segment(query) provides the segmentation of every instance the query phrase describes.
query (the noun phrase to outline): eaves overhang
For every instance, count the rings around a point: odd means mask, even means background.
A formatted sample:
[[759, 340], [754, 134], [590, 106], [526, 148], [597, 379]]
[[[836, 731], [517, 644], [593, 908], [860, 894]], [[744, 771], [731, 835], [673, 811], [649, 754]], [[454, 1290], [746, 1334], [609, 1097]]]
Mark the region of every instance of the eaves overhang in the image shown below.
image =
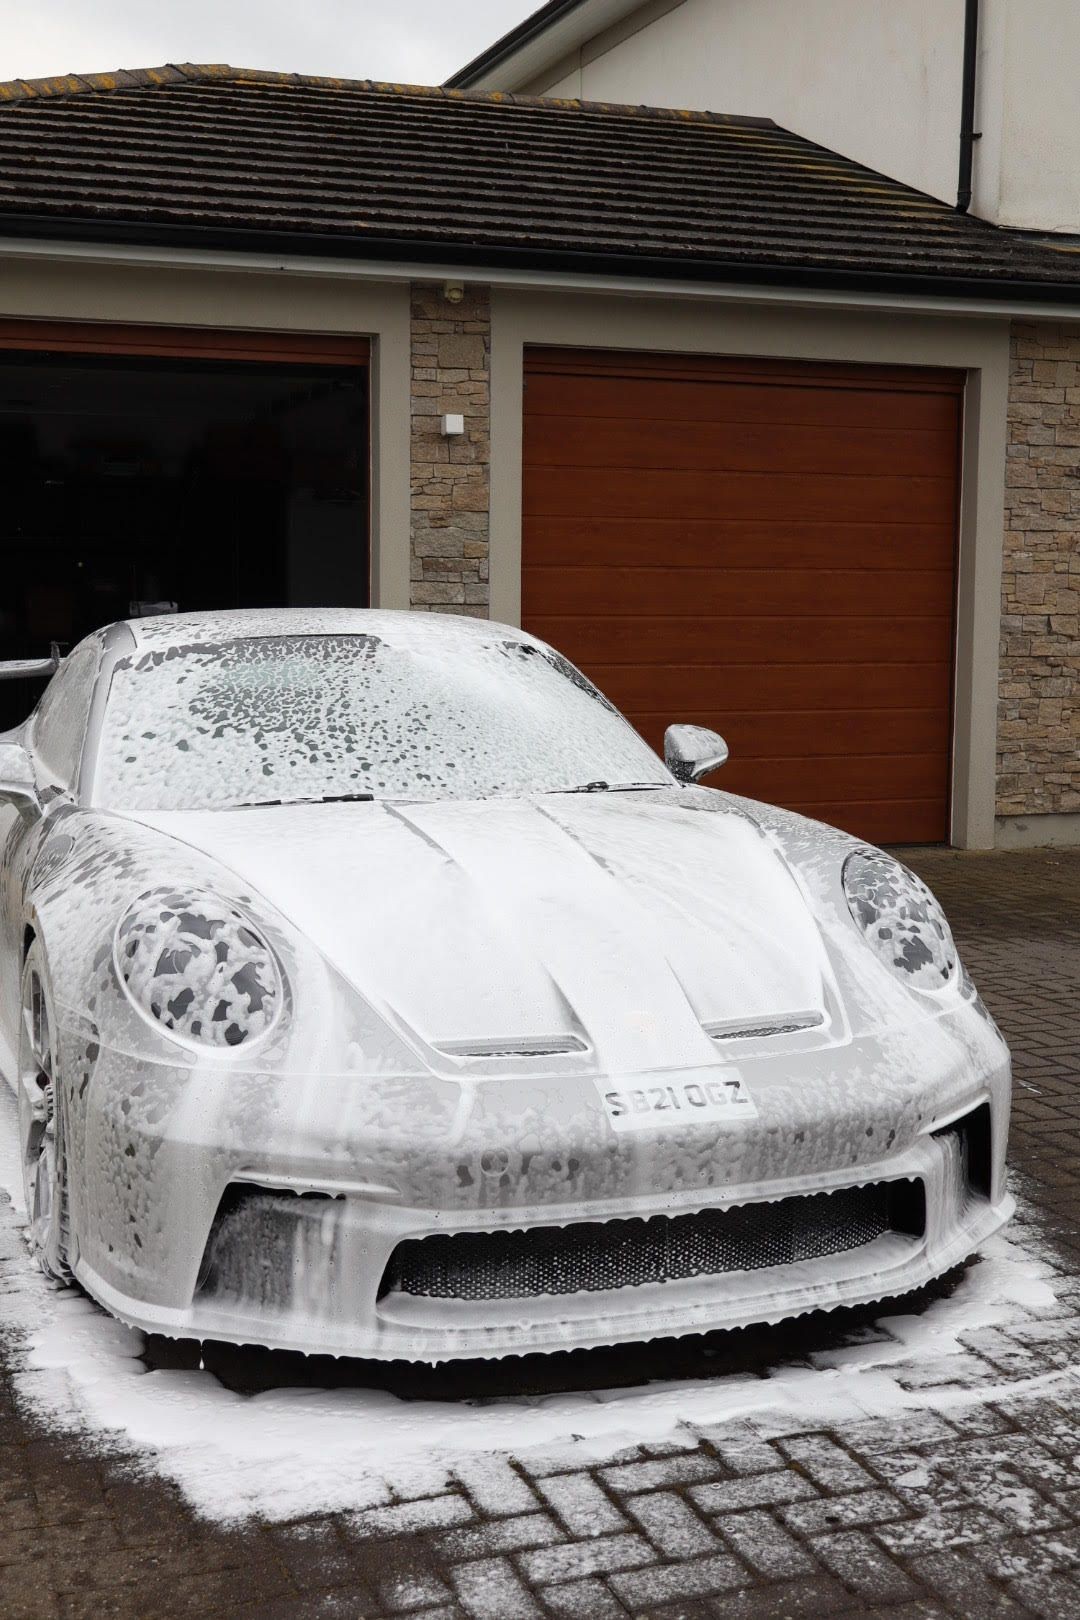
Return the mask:
[[113, 258], [126, 248], [152, 248], [229, 255], [234, 268], [249, 265], [253, 271], [279, 260], [335, 262], [346, 272], [349, 266], [410, 266], [417, 279], [433, 279], [447, 270], [472, 281], [496, 282], [526, 273], [531, 284], [557, 286], [571, 276], [578, 286], [605, 288], [618, 280], [628, 292], [645, 285], [723, 290], [732, 287], [797, 293], [811, 291], [878, 296], [892, 300], [959, 300], [976, 312], [986, 304], [1020, 313], [1023, 305], [1080, 315], [1080, 282], [879, 272], [861, 268], [757, 263], [734, 260], [601, 253], [356, 235], [274, 232], [246, 229], [17, 214], [0, 215], [0, 249], [18, 253], [20, 245], [33, 242], [39, 255], [49, 244], [103, 248]]
[[550, 0], [448, 78], [443, 85], [449, 89], [514, 91], [527, 83], [551, 64], [640, 8], [643, 0]]

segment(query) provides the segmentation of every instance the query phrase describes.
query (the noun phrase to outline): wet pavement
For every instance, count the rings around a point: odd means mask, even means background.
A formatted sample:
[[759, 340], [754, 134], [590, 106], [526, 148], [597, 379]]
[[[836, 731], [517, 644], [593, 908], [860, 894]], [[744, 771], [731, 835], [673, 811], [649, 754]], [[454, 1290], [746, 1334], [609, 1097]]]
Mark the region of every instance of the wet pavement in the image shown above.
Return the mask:
[[[376, 1387], [404, 1401], [437, 1401], [464, 1414], [500, 1395], [630, 1390], [657, 1378], [702, 1383], [812, 1374], [899, 1335], [890, 1377], [910, 1406], [833, 1425], [807, 1399], [709, 1425], [691, 1423], [613, 1456], [586, 1456], [571, 1440], [511, 1457], [457, 1455], [410, 1473], [390, 1466], [379, 1492], [348, 1512], [225, 1526], [197, 1516], [148, 1459], [44, 1422], [22, 1334], [4, 1327], [4, 1292], [18, 1289], [29, 1262], [9, 1224], [0, 1262], [0, 1614], [4, 1619], [208, 1616], [253, 1620], [514, 1619], [519, 1616], [676, 1620], [886, 1614], [902, 1619], [1080, 1615], [1080, 851], [993, 855], [921, 850], [908, 857], [944, 901], [966, 961], [1013, 1047], [1016, 1083], [1011, 1160], [1022, 1212], [1009, 1234], [1012, 1253], [1035, 1255], [1050, 1287], [1041, 1301], [1014, 1304], [1003, 1322], [965, 1326], [949, 1347], [881, 1321], [882, 1308], [814, 1315], [782, 1326], [675, 1343], [454, 1369], [382, 1368], [208, 1346], [200, 1373], [198, 1350], [152, 1339], [142, 1349], [150, 1381], [180, 1367], [252, 1400], [276, 1390]], [[972, 1280], [963, 1270], [900, 1306], [906, 1321], [931, 1322]]]

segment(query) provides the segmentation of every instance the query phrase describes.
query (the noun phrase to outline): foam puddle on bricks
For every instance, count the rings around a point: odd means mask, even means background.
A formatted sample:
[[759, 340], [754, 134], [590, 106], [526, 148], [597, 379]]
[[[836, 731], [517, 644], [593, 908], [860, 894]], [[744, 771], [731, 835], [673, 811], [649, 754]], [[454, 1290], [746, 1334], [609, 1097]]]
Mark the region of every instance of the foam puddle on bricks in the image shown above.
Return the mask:
[[815, 1351], [810, 1327], [798, 1358], [751, 1372], [613, 1388], [464, 1400], [405, 1399], [387, 1390], [364, 1387], [276, 1387], [249, 1395], [232, 1391], [206, 1370], [150, 1369], [144, 1361], [145, 1336], [114, 1321], [78, 1290], [55, 1289], [30, 1259], [21, 1234], [22, 1198], [14, 1097], [0, 1086], [0, 1198], [0, 1252], [5, 1263], [0, 1319], [17, 1399], [29, 1415], [104, 1452], [135, 1455], [181, 1488], [195, 1511], [222, 1521], [252, 1516], [281, 1519], [352, 1509], [439, 1492], [457, 1465], [475, 1475], [484, 1455], [559, 1449], [592, 1464], [642, 1442], [695, 1443], [694, 1428], [742, 1418], [771, 1428], [810, 1413], [821, 1426], [933, 1407], [940, 1410], [1047, 1392], [1080, 1375], [1080, 1365], [1059, 1366], [1042, 1376], [993, 1384], [964, 1377], [964, 1334], [1053, 1313], [1053, 1268], [1026, 1231], [1022, 1241], [1004, 1234], [992, 1239], [952, 1292], [915, 1313], [871, 1315], [843, 1341]]

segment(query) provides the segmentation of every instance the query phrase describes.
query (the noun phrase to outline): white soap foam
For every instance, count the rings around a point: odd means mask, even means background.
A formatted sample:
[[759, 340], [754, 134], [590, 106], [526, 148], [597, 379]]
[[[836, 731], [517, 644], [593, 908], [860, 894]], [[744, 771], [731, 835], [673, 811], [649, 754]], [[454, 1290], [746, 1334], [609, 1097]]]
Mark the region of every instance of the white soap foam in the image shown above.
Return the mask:
[[[1026, 1308], [1053, 1305], [1052, 1268], [1030, 1245], [997, 1235], [949, 1298], [935, 1301], [918, 1315], [884, 1316], [865, 1341], [811, 1355], [810, 1365], [776, 1366], [763, 1377], [737, 1374], [708, 1379], [649, 1383], [641, 1387], [462, 1402], [408, 1401], [381, 1390], [281, 1388], [253, 1395], [234, 1394], [205, 1371], [148, 1370], [140, 1359], [144, 1336], [115, 1322], [78, 1290], [56, 1289], [40, 1275], [17, 1234], [22, 1196], [14, 1099], [0, 1094], [0, 1186], [12, 1200], [0, 1210], [0, 1241], [17, 1255], [0, 1308], [9, 1341], [15, 1343], [14, 1386], [18, 1399], [39, 1419], [107, 1451], [134, 1454], [180, 1487], [196, 1512], [225, 1522], [255, 1515], [274, 1520], [359, 1508], [439, 1490], [456, 1459], [554, 1448], [570, 1450], [586, 1463], [608, 1458], [627, 1446], [675, 1437], [689, 1425], [711, 1425], [741, 1418], [772, 1424], [812, 1412], [816, 1423], [840, 1423], [919, 1408], [961, 1406], [1044, 1391], [1080, 1375], [1080, 1364], [1024, 1381], [979, 1385], [948, 1383], [950, 1358], [964, 1355], [960, 1336], [973, 1329], [1006, 1324]], [[942, 1362], [938, 1387], [909, 1389], [902, 1380], [903, 1369]]]

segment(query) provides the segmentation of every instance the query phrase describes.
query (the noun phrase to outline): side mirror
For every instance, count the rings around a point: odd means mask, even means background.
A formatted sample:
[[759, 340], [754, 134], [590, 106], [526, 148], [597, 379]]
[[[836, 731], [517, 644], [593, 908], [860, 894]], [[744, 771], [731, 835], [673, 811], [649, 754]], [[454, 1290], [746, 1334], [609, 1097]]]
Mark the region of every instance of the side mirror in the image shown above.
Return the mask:
[[728, 757], [729, 750], [725, 741], [718, 733], [706, 728], [688, 724], [675, 724], [668, 727], [665, 734], [664, 757], [667, 766], [679, 782], [690, 783], [697, 782], [705, 775], [723, 765]]
[[49, 658], [4, 660], [0, 662], [0, 680], [48, 679], [56, 672], [61, 661], [59, 645], [53, 642]]
[[38, 808], [40, 803], [31, 760], [27, 751], [18, 744], [0, 743], [0, 804], [9, 803], [19, 810], [26, 808]]

